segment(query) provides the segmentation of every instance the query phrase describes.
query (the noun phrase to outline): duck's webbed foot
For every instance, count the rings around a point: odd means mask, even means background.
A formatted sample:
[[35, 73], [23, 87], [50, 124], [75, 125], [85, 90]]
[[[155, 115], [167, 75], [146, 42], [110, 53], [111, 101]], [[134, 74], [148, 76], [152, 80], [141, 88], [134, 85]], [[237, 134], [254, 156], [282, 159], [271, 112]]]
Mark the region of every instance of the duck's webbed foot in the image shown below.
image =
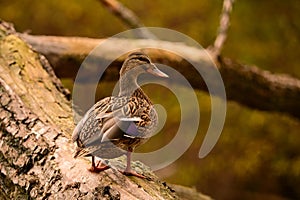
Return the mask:
[[142, 175], [137, 173], [138, 172], [133, 171], [131, 167], [131, 153], [133, 152], [129, 151], [128, 150], [126, 157], [127, 155], [127, 165], [125, 170], [123, 171], [121, 171], [121, 173], [127, 176], [135, 176], [139, 178], [144, 178], [142, 179], [146, 178], [146, 177]]
[[132, 170], [128, 171], [124, 170], [126, 171], [122, 171], [121, 173], [127, 176], [134, 176], [140, 178], [145, 179], [146, 177], [140, 174], [139, 174], [136, 172]]
[[92, 160], [92, 164], [91, 168], [87, 169], [91, 172], [98, 173], [105, 170], [110, 168], [110, 167], [104, 164], [100, 161], [97, 162], [97, 164], [95, 164], [95, 160], [93, 155]]

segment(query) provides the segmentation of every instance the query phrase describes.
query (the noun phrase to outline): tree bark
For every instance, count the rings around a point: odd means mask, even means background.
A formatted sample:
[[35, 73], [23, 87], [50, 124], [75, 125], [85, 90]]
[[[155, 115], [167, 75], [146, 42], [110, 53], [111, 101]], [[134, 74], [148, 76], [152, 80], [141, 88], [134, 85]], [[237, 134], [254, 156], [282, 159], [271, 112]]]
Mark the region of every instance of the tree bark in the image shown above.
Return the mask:
[[[74, 125], [69, 93], [62, 85], [45, 58], [32, 50], [23, 40], [19, 38], [10, 24], [1, 21], [0, 26], [0, 152], [0, 199], [176, 199], [181, 198], [182, 192], [178, 193], [165, 183], [160, 181], [146, 166], [139, 162], [134, 162], [133, 166], [135, 170], [142, 172], [149, 178], [145, 180], [133, 177], [126, 177], [114, 169], [110, 169], [98, 174], [90, 173], [87, 169], [91, 163], [86, 158], [74, 159], [72, 155], [75, 147], [70, 141], [71, 135]], [[186, 189], [183, 193], [187, 194], [191, 191]], [[197, 196], [197, 191], [191, 193]], [[122, 165], [121, 160], [116, 161]]]
[[[300, 119], [300, 80], [284, 74], [277, 74], [251, 66], [238, 63], [228, 58], [218, 57], [214, 57], [214, 53], [210, 54], [217, 64], [225, 85], [227, 98], [252, 108], [267, 111], [281, 112], [295, 117]], [[102, 47], [104, 52], [119, 52], [125, 49], [133, 49], [138, 44], [146, 47], [148, 46], [155, 47], [146, 51], [155, 62], [162, 63], [171, 66], [185, 76], [194, 88], [207, 91], [206, 85], [200, 77], [195, 75], [197, 72], [186, 59], [205, 66], [210, 62], [208, 58], [207, 51], [196, 49], [180, 43], [174, 43], [163, 41], [151, 40], [110, 39], [110, 45], [106, 45]], [[74, 37], [36, 36], [21, 34], [21, 37], [34, 47], [33, 48], [45, 55], [54, 67], [55, 71], [59, 77], [63, 77], [74, 78], [84, 58], [98, 45], [106, 39], [97, 39]], [[107, 72], [103, 80], [109, 80], [116, 81], [118, 76], [118, 71], [123, 61], [124, 57], [120, 57], [107, 68]], [[165, 46], [171, 49], [180, 49], [184, 58], [158, 49]], [[98, 58], [100, 61], [113, 59], [109, 53]]]

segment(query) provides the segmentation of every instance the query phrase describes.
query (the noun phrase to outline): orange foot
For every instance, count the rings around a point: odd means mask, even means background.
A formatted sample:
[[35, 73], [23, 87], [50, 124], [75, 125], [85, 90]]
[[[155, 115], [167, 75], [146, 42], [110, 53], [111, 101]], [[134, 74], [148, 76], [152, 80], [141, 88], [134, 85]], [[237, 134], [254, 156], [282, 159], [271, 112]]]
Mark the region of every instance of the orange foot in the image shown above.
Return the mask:
[[93, 166], [92, 164], [92, 167], [88, 169], [90, 172], [98, 173], [105, 170], [111, 168], [109, 166], [102, 164], [100, 163], [102, 162], [98, 162], [97, 165]]
[[129, 171], [124, 170], [126, 171], [121, 171], [121, 173], [127, 176], [134, 176], [140, 178], [145, 179], [146, 177], [142, 175], [137, 173], [137, 172], [131, 170]]

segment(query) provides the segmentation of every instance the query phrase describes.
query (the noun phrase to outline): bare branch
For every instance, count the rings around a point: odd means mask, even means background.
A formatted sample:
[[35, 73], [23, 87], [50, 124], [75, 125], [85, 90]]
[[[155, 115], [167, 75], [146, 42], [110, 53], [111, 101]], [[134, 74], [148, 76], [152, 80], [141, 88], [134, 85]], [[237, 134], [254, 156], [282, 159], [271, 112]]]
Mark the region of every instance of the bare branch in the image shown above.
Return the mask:
[[116, 0], [99, 0], [107, 9], [121, 20], [123, 21], [125, 25], [132, 29], [136, 29], [138, 30], [134, 31], [137, 37], [146, 39], [147, 38], [152, 39], [156, 39], [156, 37], [150, 32], [146, 30], [148, 29], [138, 29], [137, 28], [145, 27], [144, 26], [140, 21], [138, 17], [132, 11]]
[[[229, 59], [225, 59], [219, 58], [219, 69], [225, 84], [227, 98], [256, 109], [281, 112], [289, 114], [300, 119], [300, 80], [286, 75], [274, 74], [268, 71], [262, 70], [257, 67], [249, 66], [238, 63]], [[146, 40], [110, 39], [110, 43], [104, 47], [103, 51], [108, 52], [119, 52], [125, 49], [133, 49], [134, 45], [139, 44], [152, 47], [147, 52], [153, 60], [173, 67], [185, 76], [194, 88], [207, 91], [206, 85], [201, 79], [195, 78], [195, 70], [184, 58], [197, 63], [201, 62], [202, 66], [205, 66], [207, 54], [204, 50], [194, 49], [184, 44], [155, 40]], [[104, 40], [103, 39], [77, 38], [23, 35], [21, 36], [38, 51], [45, 54], [54, 67], [55, 72], [61, 77], [73, 78], [77, 75], [69, 73], [77, 71], [85, 56], [89, 54], [91, 50]], [[118, 69], [123, 62], [122, 57], [109, 68], [103, 80], [116, 81]], [[183, 57], [178, 56], [159, 50], [163, 46], [168, 46], [168, 48], [179, 49], [182, 53]], [[109, 53], [99, 58], [101, 61], [114, 59]]]
[[214, 42], [212, 49], [210, 49], [212, 53], [215, 57], [219, 56], [222, 50], [224, 44], [227, 38], [227, 35], [230, 24], [230, 14], [232, 10], [232, 5], [233, 7], [234, 0], [224, 0], [223, 3], [223, 8], [222, 13], [220, 17], [220, 23], [217, 36]]

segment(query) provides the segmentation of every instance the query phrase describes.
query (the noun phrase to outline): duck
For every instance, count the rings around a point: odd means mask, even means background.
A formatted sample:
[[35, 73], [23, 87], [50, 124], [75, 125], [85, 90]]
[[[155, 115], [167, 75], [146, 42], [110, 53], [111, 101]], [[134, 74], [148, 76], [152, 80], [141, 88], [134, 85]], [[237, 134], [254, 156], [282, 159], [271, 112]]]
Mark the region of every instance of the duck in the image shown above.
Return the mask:
[[[152, 63], [148, 55], [140, 51], [136, 51], [128, 55], [123, 63], [119, 73], [119, 91], [118, 95], [103, 98], [94, 104], [85, 114], [74, 129], [72, 136], [72, 141], [77, 145], [74, 156], [75, 159], [80, 156], [85, 157], [92, 157], [90, 172], [101, 172], [111, 167], [103, 163], [103, 159], [111, 159], [126, 155], [127, 160], [125, 170], [120, 172], [126, 175], [144, 178], [146, 177], [132, 170], [131, 164], [132, 154], [137, 147], [145, 143], [151, 136], [157, 127], [158, 121], [157, 113], [150, 99], [136, 82], [140, 74], [148, 73], [160, 77], [166, 78], [169, 76], [158, 69], [156, 65]], [[97, 164], [95, 161], [95, 157], [102, 159]]]

